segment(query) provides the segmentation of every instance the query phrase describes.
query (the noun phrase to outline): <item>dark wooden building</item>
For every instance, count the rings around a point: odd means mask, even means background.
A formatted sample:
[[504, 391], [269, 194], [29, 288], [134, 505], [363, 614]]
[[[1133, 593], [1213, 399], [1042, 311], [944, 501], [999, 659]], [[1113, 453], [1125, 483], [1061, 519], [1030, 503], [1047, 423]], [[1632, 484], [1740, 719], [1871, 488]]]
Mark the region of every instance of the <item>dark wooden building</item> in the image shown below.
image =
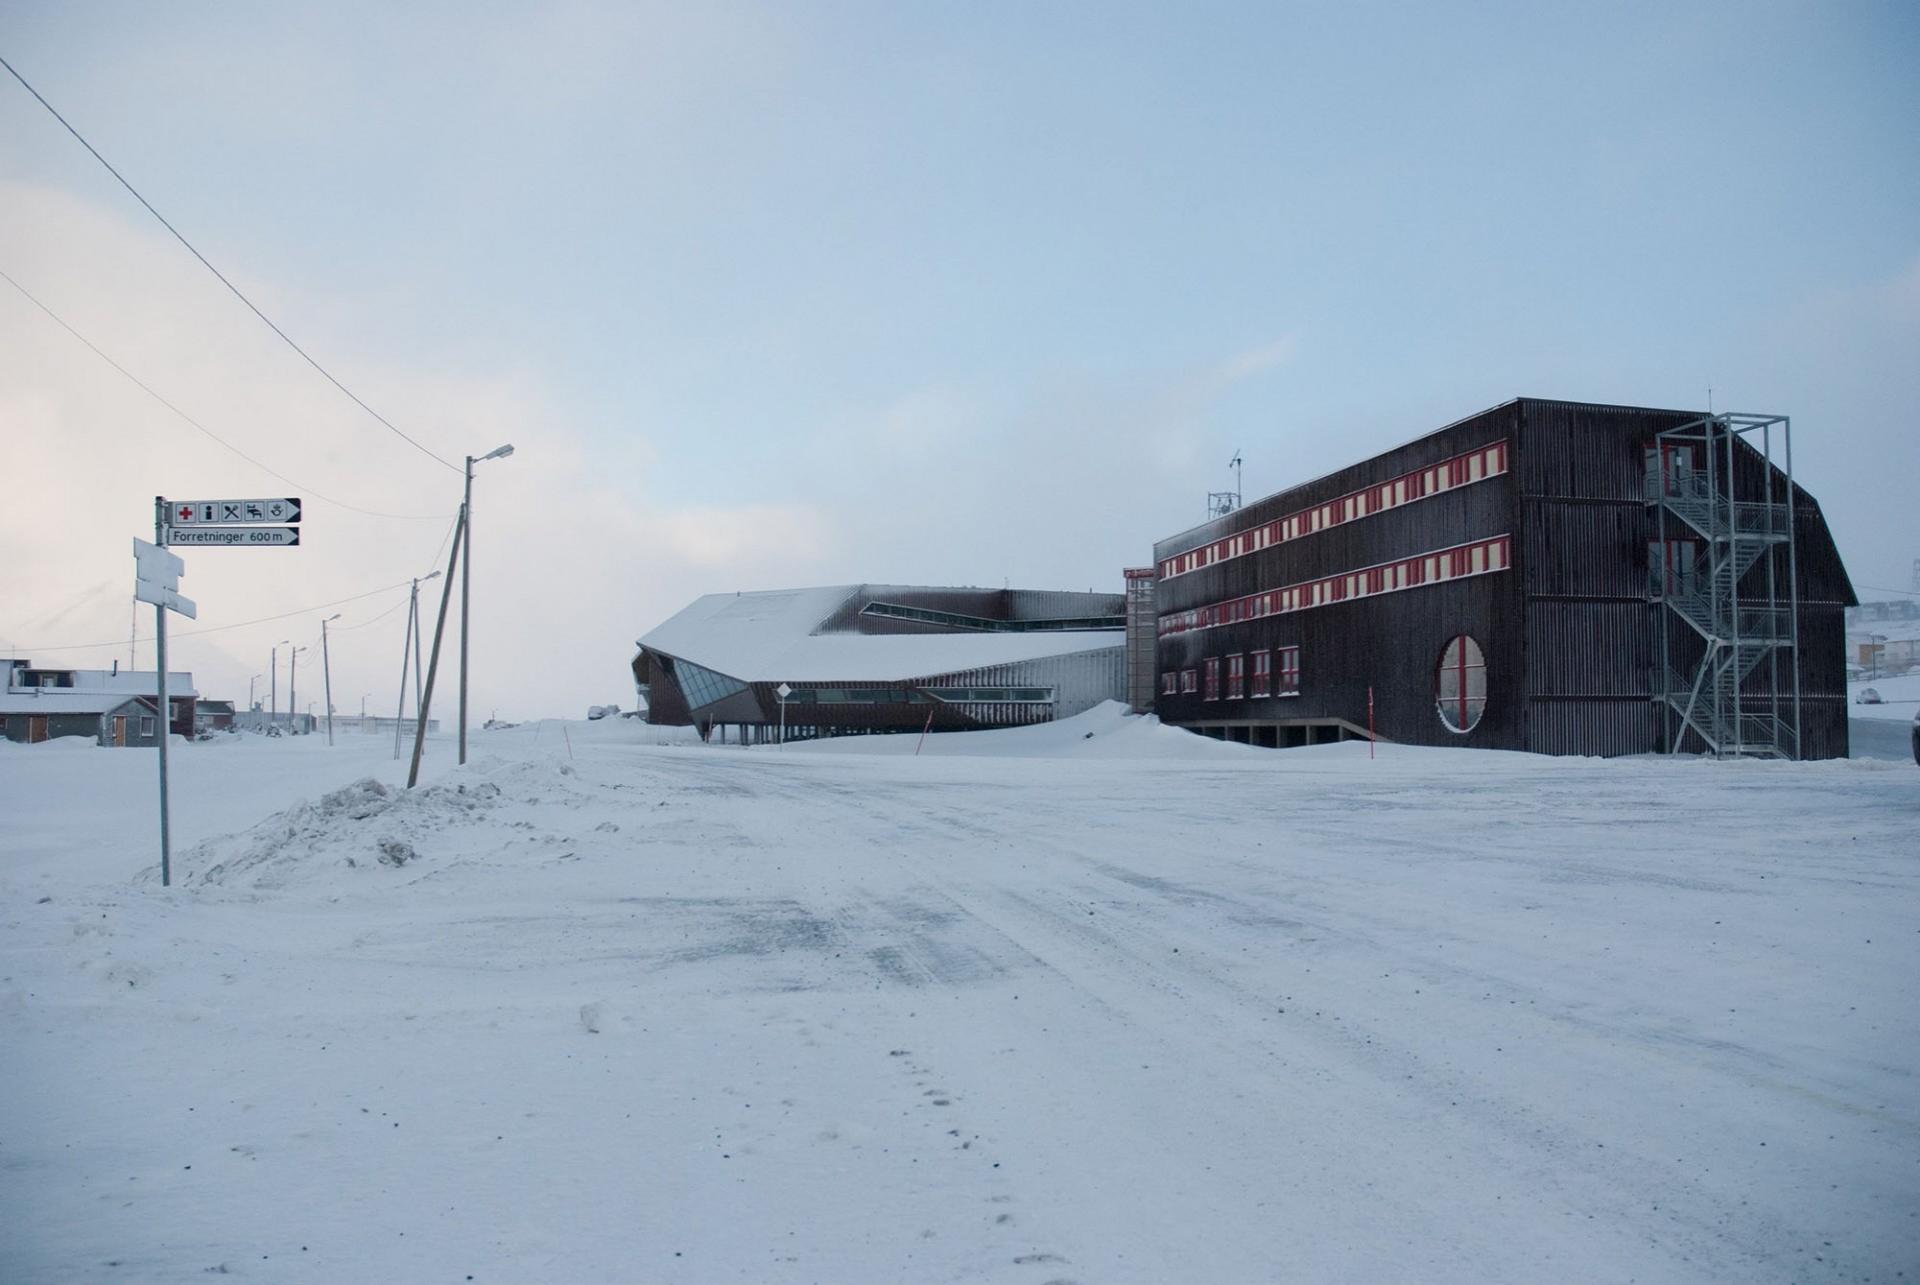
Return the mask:
[[[1703, 421], [1699, 413], [1518, 398], [1393, 449], [1156, 543], [1157, 711], [1163, 721], [1234, 740], [1278, 746], [1367, 735], [1404, 743], [1606, 755], [1706, 748], [1687, 699], [1686, 620], [1665, 615], [1662, 590], [1712, 575], [1715, 535], [1694, 533], [1664, 504], [1674, 480], [1707, 475], [1708, 464], [1658, 436]], [[1700, 451], [1733, 461], [1731, 470], [1792, 517], [1793, 542], [1778, 538], [1726, 563], [1736, 621], [1762, 617], [1756, 594], [1775, 604], [1797, 583], [1798, 609], [1766, 647], [1734, 639], [1731, 707], [1749, 713], [1793, 700], [1793, 751], [1810, 758], [1847, 754], [1842, 613], [1856, 599], [1816, 501], [1777, 473], [1743, 439], [1707, 428]]]

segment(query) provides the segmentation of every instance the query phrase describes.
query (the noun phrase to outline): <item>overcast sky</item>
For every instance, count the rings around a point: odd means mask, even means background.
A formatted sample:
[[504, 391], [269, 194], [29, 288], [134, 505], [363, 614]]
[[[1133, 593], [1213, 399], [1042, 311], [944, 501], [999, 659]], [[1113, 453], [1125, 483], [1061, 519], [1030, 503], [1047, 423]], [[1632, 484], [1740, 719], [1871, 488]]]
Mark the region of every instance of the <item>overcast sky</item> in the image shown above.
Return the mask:
[[[0, 9], [0, 51], [174, 223], [342, 381], [437, 453], [454, 458], [512, 441], [516, 456], [481, 466], [476, 502], [474, 678], [480, 716], [578, 715], [590, 701], [630, 705], [632, 640], [699, 593], [859, 580], [1120, 589], [1120, 568], [1150, 561], [1152, 540], [1197, 522], [1239, 448], [1249, 497], [1282, 488], [1517, 395], [1704, 407], [1792, 414], [1798, 475], [1823, 504], [1863, 598], [1908, 587], [1920, 524], [1920, 6], [1896, 3], [1564, 5], [589, 4], [104, 5], [13, 0]], [[0, 646], [46, 662], [124, 663], [128, 636], [131, 535], [150, 535], [151, 497], [301, 494], [309, 500], [300, 550], [189, 551], [184, 586], [210, 629], [386, 588], [431, 569], [458, 501], [459, 478], [374, 424], [247, 313], [10, 78], [0, 78], [0, 268], [187, 414], [301, 485], [292, 489], [182, 424], [0, 281]], [[335, 704], [392, 708], [405, 592], [394, 590], [282, 621], [180, 639], [174, 653], [207, 694], [241, 698], [276, 641], [317, 642], [319, 617], [338, 609]], [[318, 497], [426, 519], [369, 518]]]

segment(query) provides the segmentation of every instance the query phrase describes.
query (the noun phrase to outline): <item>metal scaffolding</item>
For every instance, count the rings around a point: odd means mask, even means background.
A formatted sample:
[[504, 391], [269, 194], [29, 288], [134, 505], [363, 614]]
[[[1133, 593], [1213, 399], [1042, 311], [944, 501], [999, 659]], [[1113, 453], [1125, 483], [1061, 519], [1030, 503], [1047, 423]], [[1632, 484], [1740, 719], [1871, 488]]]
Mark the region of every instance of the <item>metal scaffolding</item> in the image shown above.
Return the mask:
[[[1799, 595], [1790, 420], [1786, 416], [1717, 414], [1660, 433], [1648, 456], [1645, 499], [1657, 512], [1658, 541], [1650, 567], [1660, 640], [1653, 689], [1662, 714], [1667, 752], [1701, 751], [1720, 757], [1800, 758]], [[1779, 466], [1772, 455], [1777, 444], [1783, 452]]]

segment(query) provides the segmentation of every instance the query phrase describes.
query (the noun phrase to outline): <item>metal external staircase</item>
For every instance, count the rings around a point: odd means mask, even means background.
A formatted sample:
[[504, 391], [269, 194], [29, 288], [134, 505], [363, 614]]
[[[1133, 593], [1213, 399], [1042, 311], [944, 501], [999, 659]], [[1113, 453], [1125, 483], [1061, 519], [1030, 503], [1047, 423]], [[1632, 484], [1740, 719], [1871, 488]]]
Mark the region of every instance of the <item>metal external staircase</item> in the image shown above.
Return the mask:
[[[1799, 757], [1798, 605], [1790, 430], [1786, 417], [1716, 415], [1661, 433], [1648, 457], [1645, 499], [1657, 511], [1658, 553], [1664, 564], [1674, 548], [1702, 550], [1681, 565], [1665, 567], [1655, 580], [1662, 654], [1655, 671], [1655, 701], [1661, 706], [1669, 753], [1698, 748], [1717, 757], [1744, 756], [1791, 759]], [[1776, 467], [1772, 453], [1776, 438], [1784, 451], [1785, 470]]]

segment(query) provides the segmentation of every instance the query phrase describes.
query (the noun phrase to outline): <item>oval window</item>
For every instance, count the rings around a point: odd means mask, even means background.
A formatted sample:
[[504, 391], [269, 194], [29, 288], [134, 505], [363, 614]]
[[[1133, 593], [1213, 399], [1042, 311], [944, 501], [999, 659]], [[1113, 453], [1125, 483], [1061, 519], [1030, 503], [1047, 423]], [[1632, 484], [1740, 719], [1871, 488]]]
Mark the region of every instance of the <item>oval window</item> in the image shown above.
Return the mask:
[[1486, 666], [1482, 650], [1472, 638], [1461, 634], [1449, 642], [1440, 659], [1436, 674], [1436, 700], [1439, 716], [1449, 730], [1459, 733], [1471, 731], [1481, 719], [1486, 701]]

